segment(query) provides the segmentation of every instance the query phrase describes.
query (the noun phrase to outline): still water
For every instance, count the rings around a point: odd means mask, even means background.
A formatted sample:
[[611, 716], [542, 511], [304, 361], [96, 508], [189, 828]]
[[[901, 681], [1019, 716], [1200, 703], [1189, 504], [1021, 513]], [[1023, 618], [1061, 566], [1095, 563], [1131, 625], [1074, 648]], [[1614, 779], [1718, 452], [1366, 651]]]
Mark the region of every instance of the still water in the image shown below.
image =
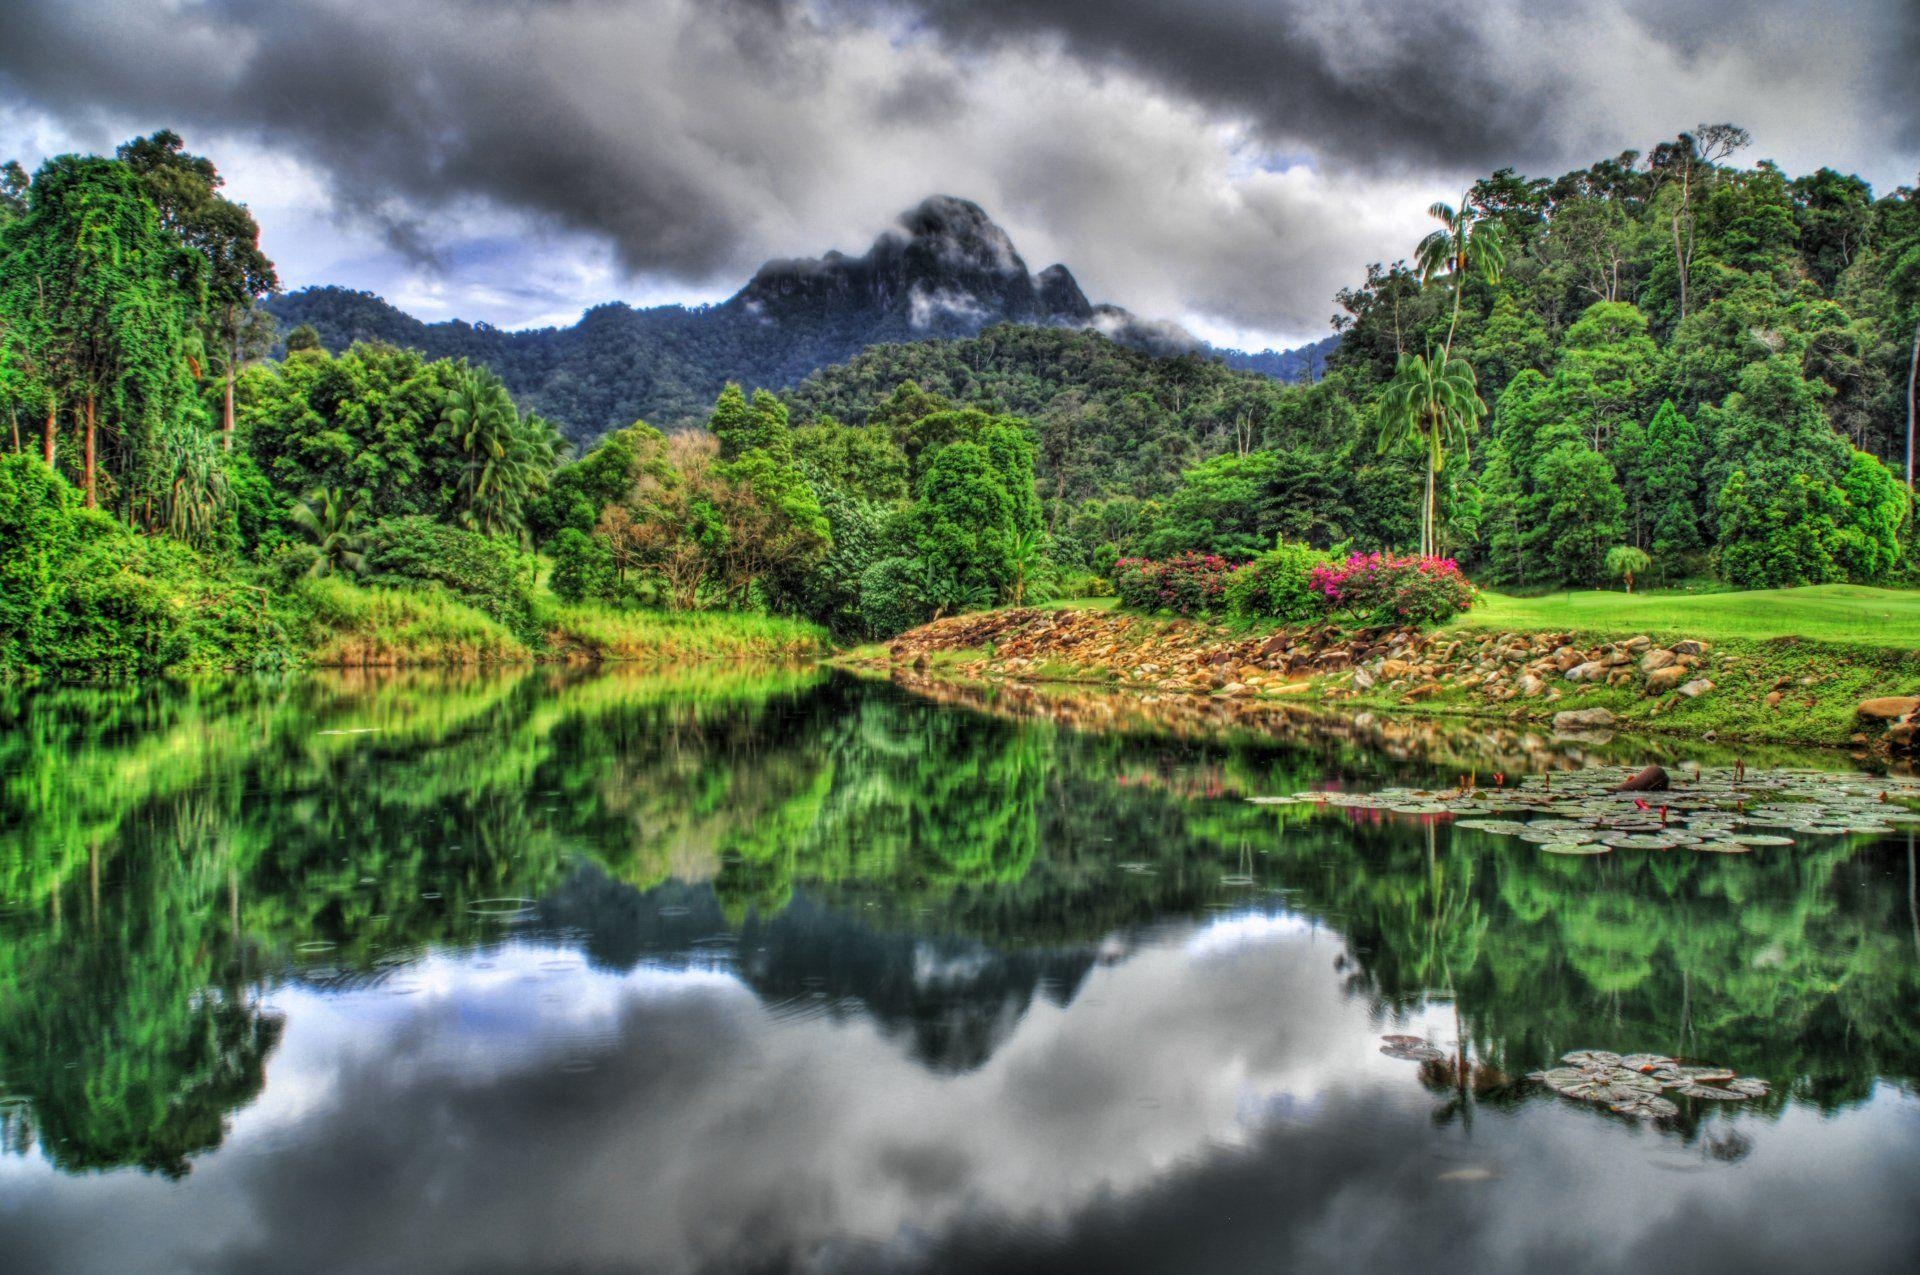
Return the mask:
[[[1044, 1270], [1906, 1271], [1920, 1252], [1920, 906], [1911, 834], [1812, 838], [1743, 856], [1632, 852], [1573, 859], [1424, 816], [1249, 803], [1250, 796], [1683, 758], [1645, 746], [1392, 722], [1218, 718], [1212, 706], [1064, 695], [933, 693], [808, 671], [660, 676], [534, 671], [468, 676], [331, 677], [193, 688], [0, 692], [0, 1269], [25, 1271]], [[1770, 1095], [1646, 1123], [1557, 1097], [1524, 1079], [1572, 1049], [1649, 1050], [1728, 1067], [1771, 1083]], [[1421, 1063], [1381, 1053], [1383, 1034], [1419, 1035], [1442, 1054]], [[1747, 753], [1749, 766], [1845, 761]]]

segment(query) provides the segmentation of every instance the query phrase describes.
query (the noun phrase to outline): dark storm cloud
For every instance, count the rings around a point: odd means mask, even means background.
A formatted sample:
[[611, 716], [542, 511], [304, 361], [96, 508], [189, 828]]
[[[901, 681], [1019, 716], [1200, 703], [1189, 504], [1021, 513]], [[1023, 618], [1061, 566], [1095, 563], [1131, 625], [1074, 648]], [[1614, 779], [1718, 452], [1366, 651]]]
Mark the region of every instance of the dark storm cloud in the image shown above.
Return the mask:
[[1418, 0], [423, 0], [0, 0], [0, 121], [26, 111], [52, 135], [107, 146], [134, 128], [177, 127], [201, 150], [238, 141], [301, 164], [353, 227], [424, 259], [463, 239], [523, 236], [531, 269], [542, 252], [581, 254], [580, 235], [612, 249], [620, 269], [643, 283], [741, 281], [763, 258], [863, 246], [894, 212], [937, 190], [973, 197], [1009, 223], [1030, 259], [1069, 261], [1092, 295], [1148, 313], [1298, 337], [1323, 328], [1332, 292], [1357, 278], [1365, 261], [1405, 255], [1427, 203], [1496, 165], [1551, 174], [1716, 119], [1750, 127], [1759, 153], [1795, 167], [1859, 167], [1880, 186], [1911, 179], [1920, 142], [1920, 5], [1904, 0], [1496, 0], [1470, 6]]

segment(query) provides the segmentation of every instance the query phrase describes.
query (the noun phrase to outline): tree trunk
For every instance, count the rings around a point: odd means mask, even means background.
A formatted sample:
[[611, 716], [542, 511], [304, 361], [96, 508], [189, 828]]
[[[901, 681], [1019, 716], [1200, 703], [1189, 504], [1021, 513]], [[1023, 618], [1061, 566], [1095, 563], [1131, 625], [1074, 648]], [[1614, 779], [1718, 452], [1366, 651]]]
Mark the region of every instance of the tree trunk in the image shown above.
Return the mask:
[[97, 508], [96, 464], [96, 397], [90, 392], [85, 399], [84, 415], [84, 505], [90, 509]]
[[232, 451], [235, 421], [234, 400], [234, 372], [231, 362], [226, 373], [224, 392], [223, 415], [223, 448], [228, 452]]
[[43, 448], [43, 459], [49, 468], [54, 467], [56, 456], [57, 421], [57, 400], [50, 395], [48, 410], [44, 425]]
[[1437, 506], [1435, 496], [1435, 470], [1430, 453], [1426, 489], [1425, 508], [1423, 512], [1423, 531], [1421, 552], [1423, 556], [1433, 555], [1436, 538]]

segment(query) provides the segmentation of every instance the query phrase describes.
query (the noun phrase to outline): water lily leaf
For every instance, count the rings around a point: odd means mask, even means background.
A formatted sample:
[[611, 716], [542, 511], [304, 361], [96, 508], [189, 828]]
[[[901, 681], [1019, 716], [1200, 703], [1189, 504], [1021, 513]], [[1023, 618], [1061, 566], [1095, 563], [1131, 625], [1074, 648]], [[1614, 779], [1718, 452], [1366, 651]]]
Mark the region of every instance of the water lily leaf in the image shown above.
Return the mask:
[[1643, 1073], [1658, 1069], [1671, 1069], [1677, 1066], [1674, 1060], [1666, 1056], [1647, 1053], [1637, 1053], [1624, 1056], [1621, 1065], [1634, 1071]]
[[1610, 853], [1613, 848], [1605, 844], [1593, 842], [1557, 841], [1541, 845], [1542, 852], [1551, 854], [1575, 856], [1589, 856]]
[[1731, 1092], [1747, 1098], [1765, 1097], [1770, 1091], [1770, 1086], [1767, 1081], [1753, 1077], [1739, 1077], [1725, 1083], [1724, 1088]]
[[1677, 1104], [1665, 1098], [1657, 1096], [1643, 1096], [1627, 1101], [1613, 1104], [1611, 1110], [1619, 1114], [1650, 1119], [1669, 1118], [1678, 1115], [1680, 1109]]
[[1414, 1046], [1427, 1044], [1423, 1037], [1404, 1034], [1387, 1034], [1380, 1038], [1384, 1043], [1399, 1046]]
[[1623, 1061], [1621, 1055], [1610, 1051], [1598, 1050], [1578, 1050], [1563, 1054], [1561, 1061], [1571, 1066], [1585, 1068], [1605, 1067], [1610, 1068], [1619, 1067]]
[[1747, 1095], [1723, 1088], [1696, 1083], [1688, 1083], [1674, 1091], [1686, 1097], [1700, 1100], [1721, 1101], [1738, 1101], [1744, 1099]]
[[1446, 1057], [1442, 1050], [1423, 1044], [1410, 1046], [1384, 1045], [1380, 1047], [1380, 1053], [1396, 1059], [1420, 1062], [1438, 1061]]

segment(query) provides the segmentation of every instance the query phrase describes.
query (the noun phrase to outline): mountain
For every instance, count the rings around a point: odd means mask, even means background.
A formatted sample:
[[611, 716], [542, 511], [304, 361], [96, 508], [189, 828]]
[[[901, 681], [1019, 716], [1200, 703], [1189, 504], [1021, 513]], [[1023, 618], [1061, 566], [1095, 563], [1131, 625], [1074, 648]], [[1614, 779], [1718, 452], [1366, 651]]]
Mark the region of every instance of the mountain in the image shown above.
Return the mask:
[[284, 332], [303, 323], [313, 327], [329, 350], [370, 339], [416, 348], [432, 357], [466, 358], [496, 370], [522, 403], [548, 417], [578, 441], [641, 418], [665, 428], [700, 420], [726, 381], [781, 390], [875, 345], [972, 336], [1000, 324], [1089, 330], [1151, 355], [1218, 354], [1236, 365], [1289, 379], [1304, 379], [1313, 365], [1281, 352], [1212, 351], [1176, 324], [1140, 319], [1120, 307], [1091, 303], [1065, 264], [1054, 264], [1033, 275], [1005, 231], [975, 202], [935, 195], [906, 213], [860, 257], [830, 251], [824, 257], [769, 261], [736, 295], [715, 306], [636, 309], [614, 301], [591, 309], [573, 327], [510, 331], [459, 320], [425, 324], [370, 293], [318, 286], [273, 299], [266, 304]]

